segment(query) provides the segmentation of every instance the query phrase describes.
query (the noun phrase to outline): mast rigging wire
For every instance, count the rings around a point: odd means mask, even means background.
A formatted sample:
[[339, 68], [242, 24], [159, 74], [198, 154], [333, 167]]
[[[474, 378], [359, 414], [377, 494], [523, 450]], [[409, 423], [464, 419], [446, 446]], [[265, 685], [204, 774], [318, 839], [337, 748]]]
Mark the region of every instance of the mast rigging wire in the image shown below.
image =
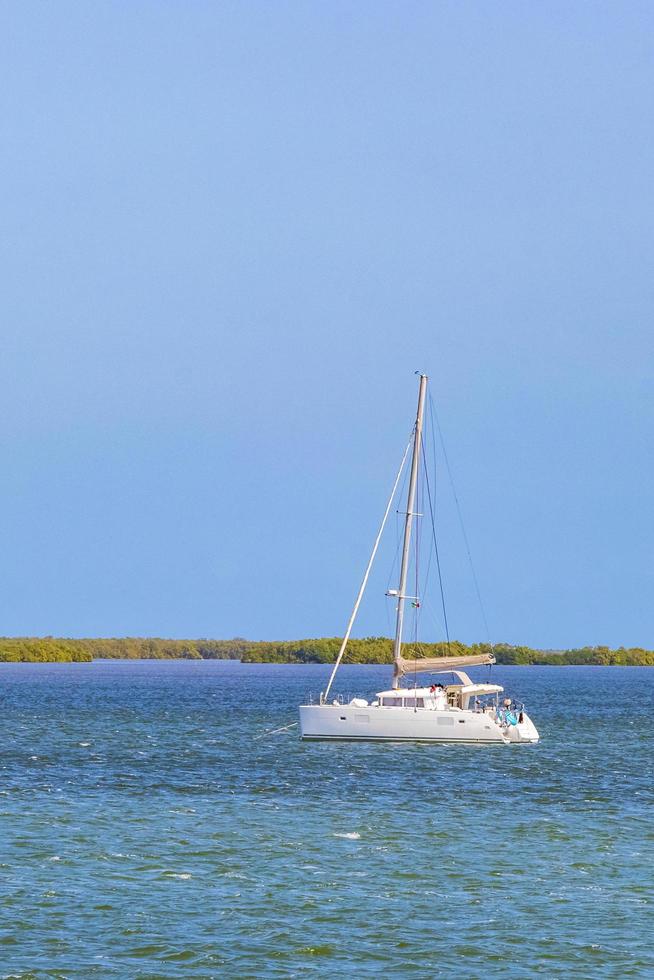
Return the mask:
[[339, 651], [325, 691], [321, 696], [321, 703], [327, 699], [337, 670], [344, 654], [351, 632], [367, 583], [386, 523], [391, 508], [410, 448], [414, 438], [414, 429], [407, 444], [385, 511], [361, 585]]
[[[459, 521], [470, 567], [475, 590], [489, 646], [493, 654], [493, 647], [489, 626], [474, 565], [460, 505], [456, 490], [440, 424], [437, 410], [430, 392], [428, 392], [432, 435], [438, 430], [440, 443], [455, 503]], [[436, 420], [436, 425], [434, 425], [434, 416]]]
[[[436, 534], [434, 510], [427, 468], [426, 466], [424, 470], [432, 527], [432, 532], [438, 575], [441, 601], [446, 637], [446, 643], [449, 656], [450, 654], [450, 638], [442, 578], [441, 567]], [[422, 448], [424, 457], [424, 443], [421, 436]]]

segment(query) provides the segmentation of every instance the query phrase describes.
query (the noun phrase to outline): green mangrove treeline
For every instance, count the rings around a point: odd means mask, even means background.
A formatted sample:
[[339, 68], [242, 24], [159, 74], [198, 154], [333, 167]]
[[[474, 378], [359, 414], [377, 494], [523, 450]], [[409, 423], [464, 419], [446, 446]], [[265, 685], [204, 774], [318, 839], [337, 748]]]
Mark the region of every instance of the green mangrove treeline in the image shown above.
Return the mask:
[[[510, 665], [544, 664], [551, 665], [639, 665], [654, 666], [654, 651], [637, 648], [620, 648], [613, 650], [604, 646], [576, 648], [562, 651], [546, 651], [500, 643], [493, 646], [492, 650], [498, 663]], [[323, 638], [299, 641], [254, 643], [241, 659], [246, 662], [301, 663], [329, 663], [334, 661], [341, 642], [340, 638]], [[384, 637], [363, 638], [349, 641], [346, 657], [348, 663], [392, 663], [392, 640]], [[443, 642], [430, 644], [404, 645], [404, 656], [411, 657], [460, 656], [492, 652], [489, 644], [466, 645], [458, 641], [451, 641], [449, 645]]]
[[88, 662], [99, 658], [120, 659], [242, 659], [253, 643], [240, 638], [229, 640], [173, 640], [154, 638], [120, 638], [70, 639], [50, 637], [40, 638], [0, 638], [0, 661], [55, 662]]
[[[258, 642], [237, 638], [229, 640], [173, 640], [157, 638], [119, 638], [73, 639], [47, 637], [43, 638], [0, 638], [0, 662], [89, 662], [95, 659], [233, 659], [251, 663], [330, 663], [335, 660], [341, 640], [337, 637], [278, 642]], [[497, 644], [492, 649], [499, 664], [596, 665], [654, 666], [654, 651], [638, 648], [619, 648], [613, 650], [604, 646], [576, 648], [563, 651], [542, 651], [523, 646]], [[364, 664], [383, 664], [392, 662], [392, 641], [384, 636], [350, 640], [345, 662]], [[444, 642], [405, 647], [405, 656], [457, 656], [491, 651], [488, 644], [467, 645], [453, 640], [448, 646]]]
[[92, 654], [78, 646], [78, 641], [72, 641], [50, 638], [15, 638], [0, 638], [0, 661], [11, 662], [68, 662], [83, 661], [90, 662], [93, 658]]

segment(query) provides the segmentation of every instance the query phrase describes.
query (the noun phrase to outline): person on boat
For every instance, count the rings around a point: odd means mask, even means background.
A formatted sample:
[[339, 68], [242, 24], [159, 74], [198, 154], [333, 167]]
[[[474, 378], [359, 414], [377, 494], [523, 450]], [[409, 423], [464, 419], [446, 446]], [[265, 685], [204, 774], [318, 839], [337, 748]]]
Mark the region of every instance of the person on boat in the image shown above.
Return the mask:
[[443, 684], [433, 685], [433, 693], [436, 710], [444, 710], [447, 706], [447, 702], [446, 693]]

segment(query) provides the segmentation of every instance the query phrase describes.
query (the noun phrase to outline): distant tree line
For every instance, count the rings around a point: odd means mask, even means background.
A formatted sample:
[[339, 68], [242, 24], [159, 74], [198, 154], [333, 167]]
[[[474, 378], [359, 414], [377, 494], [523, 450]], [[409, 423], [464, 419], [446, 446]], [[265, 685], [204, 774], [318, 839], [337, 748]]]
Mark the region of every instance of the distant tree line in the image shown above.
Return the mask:
[[[512, 665], [540, 664], [545, 665], [641, 665], [654, 666], [654, 651], [638, 648], [619, 648], [613, 650], [605, 646], [574, 648], [562, 651], [537, 650], [524, 646], [515, 646], [502, 643], [491, 646], [487, 644], [466, 645], [458, 641], [418, 644], [409, 644], [404, 647], [404, 657], [462, 656], [480, 653], [492, 653], [499, 664]], [[341, 641], [338, 637], [295, 641], [254, 643], [241, 659], [246, 662], [297, 663], [330, 663], [335, 660]], [[363, 664], [370, 663], [386, 664], [392, 662], [393, 640], [383, 637], [371, 637], [349, 641], [346, 653], [346, 662]]]
[[91, 654], [76, 645], [76, 641], [70, 641], [48, 637], [44, 638], [0, 638], [0, 661], [13, 662], [89, 662], [93, 659]]
[[[119, 638], [73, 639], [46, 637], [42, 638], [0, 638], [0, 662], [89, 662], [96, 659], [231, 659], [251, 663], [334, 663], [342, 640], [336, 637], [276, 642], [259, 642], [238, 638], [227, 640], [175, 640], [156, 638]], [[458, 641], [404, 646], [404, 654], [408, 657], [462, 656], [471, 654], [492, 652], [499, 664], [595, 665], [654, 666], [654, 651], [638, 648], [611, 649], [605, 646], [574, 648], [562, 651], [548, 651], [500, 643], [493, 646], [486, 644], [466, 645]], [[345, 658], [346, 663], [369, 664], [387, 664], [392, 662], [392, 640], [384, 636], [349, 640]]]
[[155, 638], [123, 638], [71, 639], [50, 637], [38, 638], [0, 638], [0, 661], [53, 662], [88, 662], [98, 659], [241, 659], [253, 644], [241, 638], [229, 640], [175, 640]]

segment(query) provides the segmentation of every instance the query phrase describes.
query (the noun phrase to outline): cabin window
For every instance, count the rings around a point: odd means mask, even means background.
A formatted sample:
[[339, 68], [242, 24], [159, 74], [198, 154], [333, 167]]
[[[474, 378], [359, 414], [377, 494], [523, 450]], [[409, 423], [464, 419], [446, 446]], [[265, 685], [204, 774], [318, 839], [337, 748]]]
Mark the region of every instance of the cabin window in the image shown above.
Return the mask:
[[402, 697], [387, 697], [383, 699], [383, 705], [393, 707], [402, 707]]
[[407, 698], [404, 700], [404, 704], [406, 707], [415, 708], [415, 707], [422, 708], [424, 707], [424, 698], [414, 698]]

